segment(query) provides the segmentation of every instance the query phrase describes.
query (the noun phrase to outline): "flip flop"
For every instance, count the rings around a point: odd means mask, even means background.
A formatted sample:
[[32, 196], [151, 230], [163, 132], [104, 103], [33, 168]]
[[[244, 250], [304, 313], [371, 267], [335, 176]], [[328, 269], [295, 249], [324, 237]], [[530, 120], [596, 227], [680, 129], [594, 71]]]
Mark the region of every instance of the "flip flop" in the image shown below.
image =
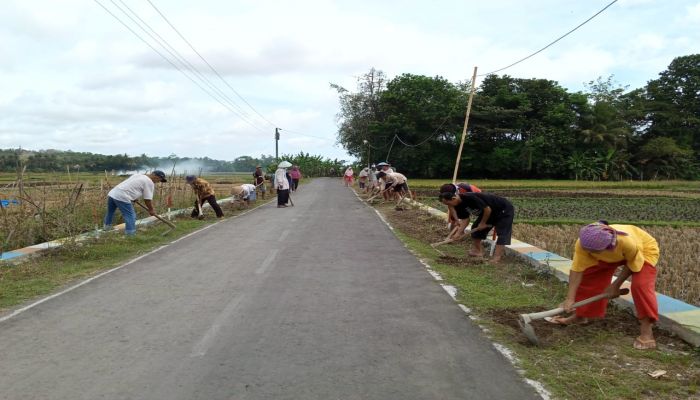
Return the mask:
[[646, 340], [641, 339], [641, 337], [637, 337], [633, 343], [633, 347], [638, 350], [645, 350], [656, 349], [657, 345], [656, 346], [656, 342], [654, 339]]
[[557, 325], [566, 326], [571, 325], [574, 323], [572, 322], [563, 322], [563, 321], [566, 317], [559, 316], [555, 316], [553, 317], [545, 317], [544, 320], [552, 324]]
[[575, 319], [570, 322], [564, 322], [563, 320], [567, 318], [559, 315], [560, 316], [549, 317], [545, 317], [544, 320], [552, 324], [557, 325], [563, 326], [576, 325], [588, 325], [591, 321], [587, 318], [581, 318]]

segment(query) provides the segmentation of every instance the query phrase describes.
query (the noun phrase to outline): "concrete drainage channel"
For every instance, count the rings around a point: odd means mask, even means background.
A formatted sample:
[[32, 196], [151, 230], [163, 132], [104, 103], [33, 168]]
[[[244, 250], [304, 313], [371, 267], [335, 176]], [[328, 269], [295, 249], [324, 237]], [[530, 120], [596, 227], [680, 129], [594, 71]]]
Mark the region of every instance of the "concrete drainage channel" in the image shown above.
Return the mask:
[[[72, 238], [64, 238], [42, 243], [15, 250], [4, 252], [0, 255], [0, 261], [8, 261], [14, 263], [22, 262], [28, 257], [37, 255], [45, 251], [61, 247], [66, 241], [83, 241], [109, 232], [99, 230], [96, 231], [84, 233]], [[178, 209], [163, 214], [160, 216], [169, 220], [178, 216], [189, 213], [191, 209]], [[156, 217], [150, 216], [136, 221], [137, 227], [150, 225], [159, 221]], [[112, 232], [123, 231], [125, 227], [125, 224], [115, 225]], [[221, 205], [231, 202], [232, 197], [216, 200]], [[208, 203], [203, 205], [204, 210], [211, 207]]]

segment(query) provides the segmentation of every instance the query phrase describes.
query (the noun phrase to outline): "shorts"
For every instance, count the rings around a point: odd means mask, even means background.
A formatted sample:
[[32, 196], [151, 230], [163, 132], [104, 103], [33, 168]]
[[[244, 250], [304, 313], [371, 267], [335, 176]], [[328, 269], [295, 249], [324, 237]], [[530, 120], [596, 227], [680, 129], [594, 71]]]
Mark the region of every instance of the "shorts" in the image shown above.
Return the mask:
[[[512, 228], [514, 216], [514, 209], [512, 205], [509, 205], [509, 207], [501, 212], [497, 215], [491, 215], [487, 223], [494, 226], [497, 236], [496, 245], [511, 245]], [[471, 238], [485, 240], [491, 229], [483, 229], [485, 230], [478, 231], [471, 234]], [[481, 223], [482, 215], [480, 215], [472, 225], [472, 227], [476, 227]]]
[[408, 187], [406, 183], [405, 182], [401, 184], [399, 184], [397, 185], [392, 188], [393, 191], [397, 193], [401, 193], [408, 192]]

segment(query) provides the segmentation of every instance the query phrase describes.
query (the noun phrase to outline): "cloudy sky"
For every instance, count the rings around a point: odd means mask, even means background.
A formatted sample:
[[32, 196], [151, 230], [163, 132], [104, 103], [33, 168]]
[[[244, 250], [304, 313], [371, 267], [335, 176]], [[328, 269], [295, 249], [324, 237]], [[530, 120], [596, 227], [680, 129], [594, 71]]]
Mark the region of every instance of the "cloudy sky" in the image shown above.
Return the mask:
[[[150, 0], [226, 81], [219, 79], [146, 0], [3, 0], [0, 22], [0, 148], [57, 149], [103, 153], [194, 156], [231, 160], [242, 155], [274, 154], [274, 125], [282, 128], [279, 153], [304, 152], [348, 159], [344, 150], [335, 143], [337, 95], [329, 86], [330, 81], [353, 90], [359, 76], [374, 66], [392, 77], [402, 73], [440, 75], [454, 82], [468, 80], [475, 65], [481, 74], [501, 68], [539, 49], [603, 8], [611, 0], [421, 0], [297, 0]], [[617, 82], [636, 89], [655, 77], [676, 57], [700, 52], [700, 0], [620, 0], [591, 22], [544, 52], [504, 72], [514, 77], [551, 79], [574, 91], [583, 89], [583, 83], [613, 73]], [[109, 14], [100, 3], [163, 54], [173, 58], [121, 11], [134, 10], [133, 21], [143, 20], [211, 83], [201, 83], [195, 76], [186, 77]], [[198, 87], [190, 78], [210, 92], [224, 94], [218, 101]]]

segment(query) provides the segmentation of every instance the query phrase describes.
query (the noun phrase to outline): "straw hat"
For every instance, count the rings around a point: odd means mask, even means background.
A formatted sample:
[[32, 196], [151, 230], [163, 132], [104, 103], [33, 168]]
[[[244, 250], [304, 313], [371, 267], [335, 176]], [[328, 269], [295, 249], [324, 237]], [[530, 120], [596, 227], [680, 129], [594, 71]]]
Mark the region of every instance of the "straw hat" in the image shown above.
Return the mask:
[[287, 161], [283, 161], [279, 163], [278, 167], [281, 168], [288, 168], [292, 166], [292, 164]]
[[231, 194], [237, 196], [241, 195], [243, 192], [244, 191], [242, 186], [234, 186], [231, 190]]

